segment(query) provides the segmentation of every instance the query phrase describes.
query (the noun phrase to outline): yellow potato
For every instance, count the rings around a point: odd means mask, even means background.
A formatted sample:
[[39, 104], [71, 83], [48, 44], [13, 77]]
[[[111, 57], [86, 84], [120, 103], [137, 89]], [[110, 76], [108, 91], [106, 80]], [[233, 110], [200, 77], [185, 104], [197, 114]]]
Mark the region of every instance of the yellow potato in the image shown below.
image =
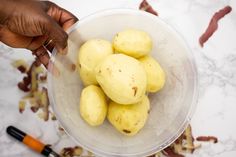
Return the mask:
[[113, 40], [113, 46], [116, 52], [121, 53], [123, 53], [132, 57], [139, 58], [149, 54], [152, 48], [152, 41], [149, 35], [145, 32], [140, 30], [134, 29], [127, 29], [116, 34]]
[[117, 130], [126, 135], [131, 136], [132, 136], [138, 133], [143, 127], [144, 126], [147, 119], [149, 110], [150, 108], [150, 104], [149, 100], [147, 96], [144, 96], [142, 100], [136, 104], [126, 105], [124, 105], [118, 104], [114, 102], [110, 102], [109, 106], [108, 107], [108, 112], [107, 116], [109, 121]]
[[102, 124], [106, 117], [108, 105], [106, 99], [106, 97], [103, 91], [98, 87], [94, 85], [90, 85], [83, 89], [81, 94], [80, 101], [80, 107], [79, 105], [81, 117], [89, 124], [92, 126], [97, 126]]
[[165, 73], [158, 62], [153, 58], [149, 56], [145, 56], [145, 57], [139, 59], [140, 63], [141, 62], [145, 69], [147, 76], [147, 91], [150, 92], [156, 92], [163, 88], [163, 87], [165, 83]]
[[87, 67], [80, 65], [79, 70], [80, 77], [82, 81], [85, 86], [90, 85], [94, 85], [98, 84], [96, 78], [94, 74], [94, 71], [87, 68]]
[[131, 57], [127, 56], [123, 54], [112, 54], [104, 59], [96, 68], [95, 70], [96, 76], [96, 78], [99, 84], [108, 97], [115, 102], [122, 104], [131, 104], [139, 102], [143, 97], [146, 91], [147, 79], [145, 70], [141, 63], [137, 60]]
[[113, 49], [111, 43], [108, 41], [100, 39], [91, 39], [84, 43], [80, 48], [78, 55], [78, 62], [79, 72], [81, 79], [85, 85], [97, 84], [97, 83], [94, 72], [94, 68], [107, 56], [113, 53]]

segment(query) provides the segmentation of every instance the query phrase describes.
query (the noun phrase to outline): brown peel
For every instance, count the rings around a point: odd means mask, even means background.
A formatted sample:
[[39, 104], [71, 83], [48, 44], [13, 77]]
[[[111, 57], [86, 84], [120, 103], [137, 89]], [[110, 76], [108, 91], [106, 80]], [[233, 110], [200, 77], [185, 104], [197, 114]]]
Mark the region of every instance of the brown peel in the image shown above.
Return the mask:
[[214, 14], [207, 28], [204, 33], [203, 33], [199, 39], [199, 43], [201, 47], [203, 47], [205, 42], [211, 37], [218, 28], [218, 21], [222, 18], [227, 14], [231, 12], [232, 8], [229, 6], [227, 6], [225, 7]]
[[12, 66], [16, 68], [22, 73], [26, 73], [28, 71], [29, 67], [27, 63], [23, 60], [17, 60], [13, 62], [12, 61]]
[[217, 143], [218, 142], [218, 138], [214, 136], [200, 136], [195, 139], [198, 141], [206, 142], [210, 142]]
[[19, 103], [19, 112], [22, 113], [25, 111], [26, 102], [21, 100]]
[[148, 0], [143, 0], [140, 4], [139, 9], [150, 13], [154, 15], [158, 16], [158, 14], [147, 1]]

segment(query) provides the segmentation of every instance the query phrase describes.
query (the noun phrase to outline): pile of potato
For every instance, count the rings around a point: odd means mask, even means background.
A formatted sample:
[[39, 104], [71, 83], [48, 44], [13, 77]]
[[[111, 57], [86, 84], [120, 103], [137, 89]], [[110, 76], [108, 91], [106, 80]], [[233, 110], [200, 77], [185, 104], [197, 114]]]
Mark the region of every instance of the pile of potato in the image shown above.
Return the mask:
[[149, 92], [156, 92], [163, 88], [165, 81], [165, 73], [157, 61], [149, 55], [152, 49], [152, 41], [149, 35], [143, 31], [135, 29], [127, 29], [116, 34], [112, 43], [102, 39], [92, 39], [84, 43], [80, 48], [78, 55], [78, 70], [82, 81], [85, 87], [81, 93], [79, 109], [81, 117], [89, 124], [92, 126], [97, 126], [102, 124], [107, 117], [109, 121], [117, 130], [126, 135], [132, 136], [139, 132], [142, 127], [144, 126], [149, 114], [150, 104], [147, 94]]

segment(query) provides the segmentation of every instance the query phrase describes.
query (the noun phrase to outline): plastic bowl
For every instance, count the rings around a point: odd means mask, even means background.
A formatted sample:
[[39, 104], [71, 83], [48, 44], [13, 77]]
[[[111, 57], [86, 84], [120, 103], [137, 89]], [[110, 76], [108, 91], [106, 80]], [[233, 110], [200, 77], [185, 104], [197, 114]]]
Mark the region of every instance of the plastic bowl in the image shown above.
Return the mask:
[[[188, 124], [192, 116], [196, 106], [198, 88], [197, 73], [195, 62], [192, 53], [184, 41], [176, 31], [159, 18], [146, 12], [126, 9], [113, 9], [96, 13], [87, 17], [80, 21], [71, 28], [69, 32], [68, 51], [67, 57], [63, 57], [54, 51], [52, 61], [56, 67], [60, 70], [60, 77], [54, 77], [49, 73], [48, 85], [50, 101], [57, 117], [63, 127], [66, 131], [78, 144], [100, 156], [115, 157], [138, 156], [143, 157], [154, 153], [161, 150], [171, 144], [184, 130]], [[103, 125], [97, 127], [92, 127], [85, 123], [81, 117], [78, 110], [80, 95], [83, 86], [77, 71], [72, 72], [66, 65], [71, 61], [76, 64], [78, 49], [87, 40], [95, 38], [101, 38], [111, 41], [116, 33], [127, 28], [134, 28], [143, 30], [151, 35], [153, 42], [152, 56], [158, 60], [166, 73], [167, 78], [165, 86], [160, 92], [150, 95], [151, 108], [148, 120], [144, 128], [136, 135], [132, 137], [128, 137], [121, 134], [106, 120]]]

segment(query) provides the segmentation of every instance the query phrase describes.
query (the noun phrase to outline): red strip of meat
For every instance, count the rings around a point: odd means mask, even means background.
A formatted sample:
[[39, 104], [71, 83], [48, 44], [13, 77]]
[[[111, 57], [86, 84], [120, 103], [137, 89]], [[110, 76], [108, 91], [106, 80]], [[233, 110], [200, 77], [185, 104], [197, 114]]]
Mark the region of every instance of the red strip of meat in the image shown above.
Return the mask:
[[158, 14], [146, 0], [143, 0], [140, 5], [139, 8], [141, 10], [143, 10], [150, 13], [155, 15], [158, 16]]
[[199, 38], [199, 42], [201, 46], [202, 47], [203, 47], [205, 42], [210, 38], [217, 29], [218, 27], [218, 21], [222, 18], [227, 14], [231, 12], [232, 8], [229, 6], [227, 6], [225, 7], [214, 14], [206, 30], [203, 35]]

